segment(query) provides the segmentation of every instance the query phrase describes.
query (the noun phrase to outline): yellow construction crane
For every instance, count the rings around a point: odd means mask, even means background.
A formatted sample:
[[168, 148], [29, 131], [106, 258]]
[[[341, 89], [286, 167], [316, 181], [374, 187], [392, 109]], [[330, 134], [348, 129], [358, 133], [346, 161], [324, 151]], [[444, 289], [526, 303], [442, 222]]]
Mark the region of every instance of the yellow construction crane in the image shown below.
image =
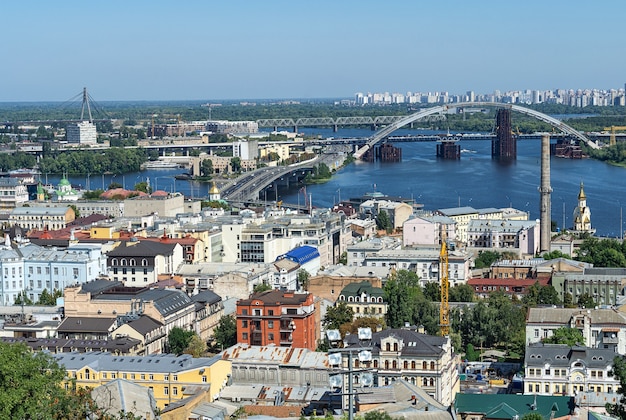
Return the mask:
[[609, 127], [604, 127], [605, 132], [610, 130], [610, 138], [609, 145], [612, 146], [616, 144], [616, 138], [615, 131], [617, 130], [621, 131], [626, 130], [626, 126], [613, 126]]
[[439, 264], [440, 288], [441, 297], [440, 310], [440, 330], [441, 336], [448, 336], [450, 332], [449, 303], [449, 285], [448, 270], [449, 272], [448, 260], [447, 239], [445, 229], [442, 236]]

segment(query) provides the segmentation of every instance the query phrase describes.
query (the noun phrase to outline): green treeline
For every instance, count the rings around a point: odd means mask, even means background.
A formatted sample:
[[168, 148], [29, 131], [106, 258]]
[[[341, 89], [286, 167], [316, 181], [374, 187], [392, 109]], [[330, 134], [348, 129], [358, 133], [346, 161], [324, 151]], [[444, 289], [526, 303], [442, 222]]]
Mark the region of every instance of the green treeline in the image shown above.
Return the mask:
[[592, 158], [621, 166], [626, 165], [626, 143], [622, 142], [617, 142], [615, 145], [601, 148], [602, 149], [593, 149], [585, 147], [585, 153], [589, 155]]
[[0, 172], [5, 172], [17, 169], [24, 168], [32, 168], [37, 164], [35, 156], [30, 155], [22, 152], [16, 152], [9, 154], [0, 153]]
[[66, 173], [72, 175], [113, 173], [118, 174], [139, 171], [141, 164], [148, 160], [148, 154], [142, 149], [133, 149], [111, 148], [101, 152], [87, 151], [71, 151], [60, 153], [42, 158], [39, 163], [39, 169], [42, 174], [57, 174]]

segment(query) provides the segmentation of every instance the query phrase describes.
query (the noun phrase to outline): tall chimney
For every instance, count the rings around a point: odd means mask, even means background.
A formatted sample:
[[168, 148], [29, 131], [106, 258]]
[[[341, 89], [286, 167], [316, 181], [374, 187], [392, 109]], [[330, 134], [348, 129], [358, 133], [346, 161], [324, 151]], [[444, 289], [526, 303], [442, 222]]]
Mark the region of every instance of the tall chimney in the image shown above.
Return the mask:
[[550, 252], [551, 232], [551, 195], [552, 189], [550, 185], [550, 135], [543, 135], [541, 142], [541, 183], [539, 188], [540, 194], [540, 252]]

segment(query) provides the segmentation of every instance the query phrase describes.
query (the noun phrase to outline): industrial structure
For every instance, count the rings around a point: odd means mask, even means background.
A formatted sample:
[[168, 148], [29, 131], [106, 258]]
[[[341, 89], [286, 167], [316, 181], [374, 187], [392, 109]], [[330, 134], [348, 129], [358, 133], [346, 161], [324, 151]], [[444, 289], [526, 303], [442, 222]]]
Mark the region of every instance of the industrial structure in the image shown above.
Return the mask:
[[442, 241], [441, 245], [439, 270], [440, 276], [440, 292], [441, 296], [440, 311], [440, 332], [443, 337], [449, 336], [450, 330], [449, 305], [449, 287], [448, 270], [449, 272], [448, 263], [448, 253], [446, 241], [447, 239], [445, 232], [442, 235]]
[[446, 136], [441, 138], [436, 148], [436, 156], [439, 158], [451, 160], [456, 160], [460, 159], [461, 154], [459, 145], [457, 139], [453, 138], [449, 136]]
[[500, 159], [509, 159], [513, 160], [516, 159], [516, 138], [513, 136], [511, 126], [511, 110], [503, 108], [497, 110], [496, 117], [496, 138], [492, 142], [492, 157]]
[[542, 136], [541, 145], [542, 150], [541, 155], [541, 170], [540, 185], [539, 189], [540, 193], [540, 252], [550, 252], [551, 232], [551, 195], [552, 189], [550, 185], [550, 136], [547, 135]]

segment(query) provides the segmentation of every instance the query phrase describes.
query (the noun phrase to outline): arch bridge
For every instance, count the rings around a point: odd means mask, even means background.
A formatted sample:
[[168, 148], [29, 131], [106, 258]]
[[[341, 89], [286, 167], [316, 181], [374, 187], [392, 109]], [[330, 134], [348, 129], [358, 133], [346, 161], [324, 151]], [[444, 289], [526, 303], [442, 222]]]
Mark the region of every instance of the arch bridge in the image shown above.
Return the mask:
[[355, 158], [360, 159], [366, 151], [372, 148], [378, 143], [395, 131], [413, 122], [436, 114], [440, 114], [451, 109], [469, 107], [484, 107], [505, 108], [531, 116], [539, 120], [547, 123], [557, 129], [578, 139], [594, 149], [599, 149], [598, 144], [592, 141], [584, 135], [570, 126], [557, 119], [543, 113], [527, 108], [518, 105], [493, 102], [459, 102], [461, 103], [448, 104], [423, 110], [391, 123], [370, 137], [367, 144], [358, 149], [354, 154]]

